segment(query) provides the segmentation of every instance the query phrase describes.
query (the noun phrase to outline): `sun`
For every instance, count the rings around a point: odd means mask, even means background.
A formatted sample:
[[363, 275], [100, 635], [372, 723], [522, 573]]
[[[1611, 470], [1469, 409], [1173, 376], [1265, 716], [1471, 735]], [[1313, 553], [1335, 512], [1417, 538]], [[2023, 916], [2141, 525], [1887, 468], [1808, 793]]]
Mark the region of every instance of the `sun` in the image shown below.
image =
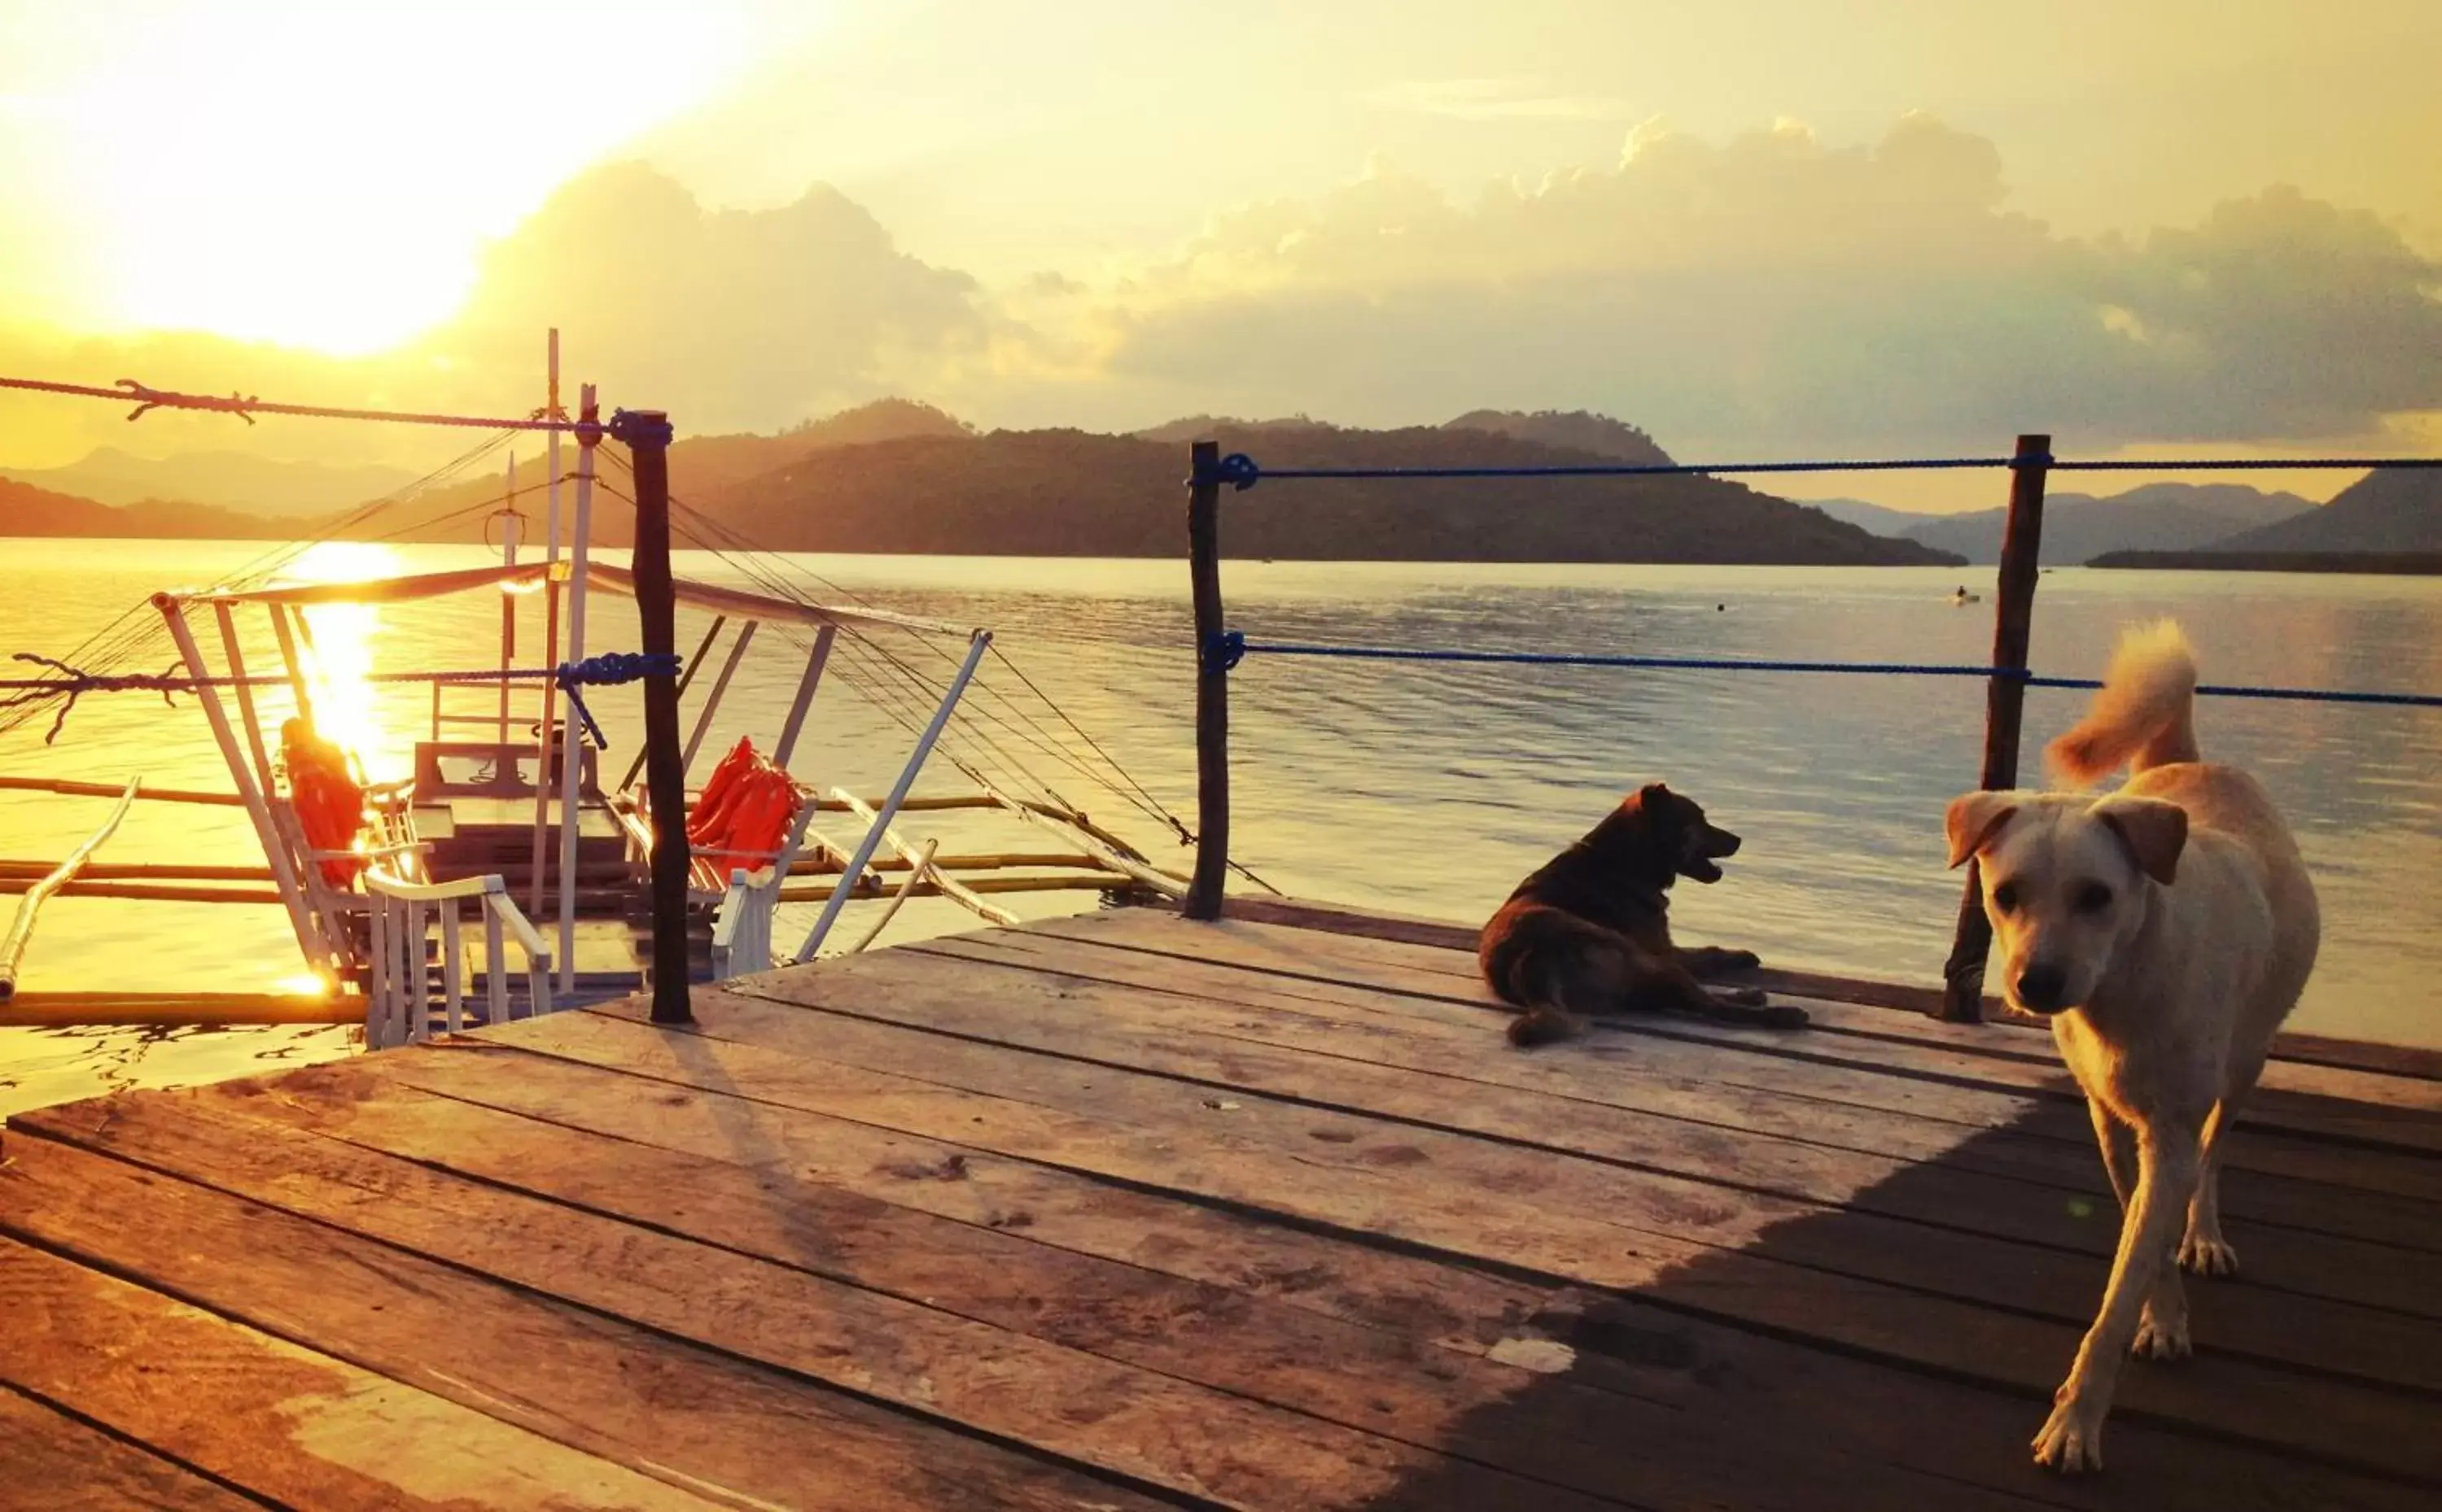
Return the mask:
[[473, 286], [485, 240], [504, 235], [558, 184], [656, 124], [709, 100], [756, 60], [760, 0], [712, 0], [677, 17], [665, 7], [435, 1], [410, 9], [337, 0], [303, 5], [238, 0], [179, 4], [151, 7], [142, 27], [112, 27], [99, 7], [62, 5], [20, 25], [47, 28], [68, 68], [20, 103], [73, 202], [62, 209], [82, 228], [89, 303], [110, 325], [129, 331], [197, 331], [351, 356], [387, 351], [449, 318]]

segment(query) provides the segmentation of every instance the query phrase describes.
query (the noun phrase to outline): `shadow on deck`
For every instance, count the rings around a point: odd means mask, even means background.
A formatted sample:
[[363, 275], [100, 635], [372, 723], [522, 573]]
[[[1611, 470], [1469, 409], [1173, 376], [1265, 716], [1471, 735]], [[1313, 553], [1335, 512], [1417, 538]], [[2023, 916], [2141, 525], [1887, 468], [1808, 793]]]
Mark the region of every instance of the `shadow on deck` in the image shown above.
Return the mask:
[[701, 990], [695, 1032], [656, 1031], [626, 1002], [352, 1063], [184, 1094], [138, 1093], [31, 1114], [12, 1123], [0, 1177], [0, 1436], [1, 1487], [123, 1484], [287, 1505], [1431, 1508], [2430, 1506], [2442, 1482], [2442, 1084], [2409, 1075], [2283, 1063], [2232, 1152], [2224, 1203], [2246, 1276], [2191, 1284], [2198, 1357], [2124, 1373], [2100, 1479], [2068, 1483], [2033, 1468], [2026, 1448], [2098, 1297], [2118, 1225], [2079, 1107], [2041, 1039], [1827, 1002], [1798, 1034], [1653, 1024], [1529, 1057], [1508, 1050], [1460, 952], [1274, 924], [1198, 925], [1126, 911], [936, 941]]

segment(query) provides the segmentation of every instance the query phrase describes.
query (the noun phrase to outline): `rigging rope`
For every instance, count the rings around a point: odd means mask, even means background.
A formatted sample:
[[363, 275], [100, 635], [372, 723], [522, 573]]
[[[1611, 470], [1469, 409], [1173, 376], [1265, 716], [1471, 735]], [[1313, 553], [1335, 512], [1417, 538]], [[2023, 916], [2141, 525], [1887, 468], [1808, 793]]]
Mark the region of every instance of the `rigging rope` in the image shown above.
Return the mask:
[[133, 423], [157, 408], [233, 414], [251, 426], [257, 414], [443, 427], [525, 431], [560, 431], [597, 438], [610, 433], [606, 424], [538, 414], [522, 419], [307, 405], [262, 400], [259, 396], [232, 393], [226, 396], [197, 394], [154, 388], [133, 379], [120, 379], [108, 388], [46, 380], [0, 376], [0, 389], [137, 404], [125, 418]]
[[[2027, 670], [1969, 664], [1860, 663], [1634, 656], [1588, 653], [1492, 651], [1461, 648], [1400, 647], [1249, 642], [1240, 631], [1218, 634], [1202, 648], [1207, 665], [1227, 672], [1246, 655], [1274, 655], [1419, 662], [1589, 666], [1702, 671], [1958, 677], [2017, 682], [2031, 687], [2097, 691], [2105, 685], [2099, 680], [2038, 675]], [[2442, 694], [2244, 685], [2198, 684], [2197, 695], [2285, 701], [2442, 708]]]

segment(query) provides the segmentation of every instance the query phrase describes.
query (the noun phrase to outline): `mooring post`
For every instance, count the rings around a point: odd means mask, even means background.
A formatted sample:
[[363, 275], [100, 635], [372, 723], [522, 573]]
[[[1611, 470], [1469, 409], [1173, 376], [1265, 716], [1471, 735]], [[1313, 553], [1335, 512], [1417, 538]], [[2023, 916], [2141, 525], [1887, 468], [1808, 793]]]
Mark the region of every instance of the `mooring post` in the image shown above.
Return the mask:
[[[2012, 482], [1999, 565], [1992, 676], [1988, 682], [1988, 711], [1979, 786], [1991, 791], [2017, 785], [2020, 735], [2047, 475], [2051, 460], [2050, 435], [2018, 436], [2012, 465]], [[1952, 952], [1945, 966], [1941, 1018], [1953, 1022], [1980, 1022], [1991, 932], [1983, 905], [1979, 863], [1970, 859]]]
[[1217, 519], [1221, 484], [1218, 445], [1201, 440], [1192, 444], [1188, 521], [1196, 662], [1196, 743], [1198, 784], [1197, 849], [1193, 878], [1181, 909], [1188, 920], [1212, 920], [1220, 917], [1229, 854], [1228, 667], [1223, 647], [1225, 628], [1220, 585]]
[[[685, 830], [686, 813], [677, 679], [666, 667], [645, 676], [644, 700], [647, 780], [654, 839], [650, 863], [652, 915], [652, 1023], [690, 1024], [685, 892], [691, 858]], [[632, 571], [645, 656], [675, 659], [675, 605], [670, 558], [667, 453], [674, 430], [663, 411], [617, 411], [610, 433], [629, 446], [635, 486], [635, 529]]]

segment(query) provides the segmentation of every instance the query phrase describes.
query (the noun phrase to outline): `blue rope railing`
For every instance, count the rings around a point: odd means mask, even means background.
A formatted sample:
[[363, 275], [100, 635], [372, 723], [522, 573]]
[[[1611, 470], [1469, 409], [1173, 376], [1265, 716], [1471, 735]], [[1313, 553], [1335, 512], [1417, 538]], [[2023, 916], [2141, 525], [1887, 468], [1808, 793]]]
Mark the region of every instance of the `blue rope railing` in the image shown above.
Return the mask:
[[2442, 467], [2442, 458], [2373, 457], [2369, 458], [2097, 460], [2062, 459], [2046, 455], [1905, 459], [1820, 460], [1716, 464], [1598, 464], [1532, 466], [1367, 467], [1298, 467], [1267, 469], [1247, 453], [1233, 453], [1218, 458], [1209, 474], [1190, 479], [1191, 483], [1219, 483], [1243, 492], [1267, 480], [1391, 480], [1704, 476], [1962, 470], [2143, 471], [2429, 470]]
[[[1248, 655], [1305, 656], [1383, 661], [1586, 666], [1696, 671], [1952, 677], [2013, 681], [2031, 687], [2091, 690], [2103, 687], [2099, 680], [2038, 675], [2027, 670], [1966, 664], [1926, 664], [1639, 656], [1593, 653], [1502, 651], [1436, 647], [1406, 647], [1251, 642], [1242, 632], [1230, 631], [1216, 637], [1202, 649], [1207, 665], [1227, 672]], [[2199, 684], [2198, 695], [2286, 701], [2442, 708], [2442, 694], [2212, 684]]]

